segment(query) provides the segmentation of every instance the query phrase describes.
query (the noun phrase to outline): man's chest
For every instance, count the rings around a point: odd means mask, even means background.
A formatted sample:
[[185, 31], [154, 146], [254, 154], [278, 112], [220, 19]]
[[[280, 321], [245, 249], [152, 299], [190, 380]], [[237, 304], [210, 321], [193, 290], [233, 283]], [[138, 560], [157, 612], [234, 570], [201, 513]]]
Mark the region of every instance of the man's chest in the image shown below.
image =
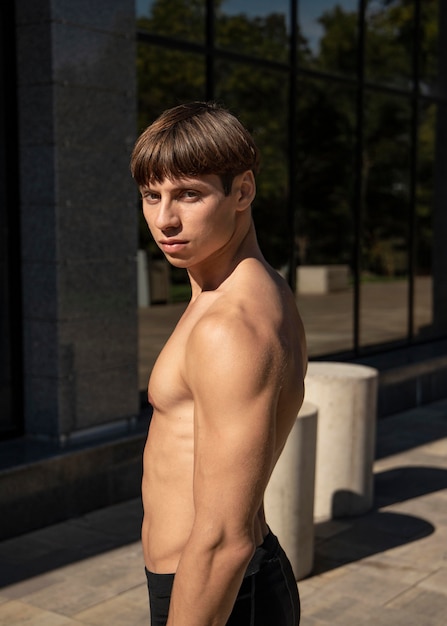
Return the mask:
[[207, 314], [215, 298], [211, 296], [199, 298], [195, 303], [189, 305], [160, 353], [152, 371], [149, 382], [149, 400], [155, 410], [170, 415], [192, 415], [194, 409], [193, 405], [194, 399], [191, 389], [188, 384], [191, 374], [196, 373], [191, 371], [198, 359], [192, 358], [192, 344], [191, 339], [196, 327]]
[[148, 388], [149, 401], [156, 412], [168, 414], [174, 414], [184, 410], [186, 405], [193, 402], [192, 396], [185, 379], [185, 353], [191, 328], [189, 323], [180, 322], [161, 351], [155, 363], [150, 376]]

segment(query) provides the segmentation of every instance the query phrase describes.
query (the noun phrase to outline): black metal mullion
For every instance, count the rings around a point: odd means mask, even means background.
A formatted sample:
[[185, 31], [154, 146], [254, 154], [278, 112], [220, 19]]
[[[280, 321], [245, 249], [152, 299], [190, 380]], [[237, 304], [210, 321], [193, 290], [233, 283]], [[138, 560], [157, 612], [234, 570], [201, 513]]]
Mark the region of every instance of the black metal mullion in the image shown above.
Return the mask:
[[206, 0], [206, 100], [213, 100], [215, 97], [215, 57], [214, 53], [215, 47], [215, 21], [214, 0]]
[[297, 206], [297, 193], [296, 180], [297, 158], [297, 116], [296, 111], [297, 89], [297, 71], [298, 21], [297, 0], [290, 0], [291, 36], [290, 36], [289, 59], [290, 70], [289, 75], [289, 87], [288, 110], [289, 127], [288, 140], [288, 162], [289, 194], [287, 222], [288, 226], [288, 282], [293, 292], [296, 292], [296, 248], [295, 244], [296, 234], [296, 221], [295, 217]]
[[353, 209], [354, 227], [353, 274], [354, 279], [353, 306], [353, 335], [354, 353], [358, 356], [360, 348], [360, 323], [361, 301], [361, 268], [362, 262], [361, 255], [362, 243], [363, 197], [364, 121], [364, 117], [365, 63], [365, 17], [367, 0], [359, 0], [358, 23], [358, 44], [357, 77], [356, 118], [355, 182], [354, 189], [354, 205]]
[[410, 162], [409, 210], [408, 241], [408, 268], [409, 278], [408, 301], [408, 317], [407, 324], [408, 340], [411, 341], [414, 337], [414, 315], [415, 283], [416, 261], [416, 220], [417, 186], [418, 148], [419, 101], [419, 94], [420, 66], [419, 59], [421, 39], [421, 11], [420, 0], [415, 0], [414, 28], [413, 49], [413, 65], [412, 69], [413, 77], [412, 100]]

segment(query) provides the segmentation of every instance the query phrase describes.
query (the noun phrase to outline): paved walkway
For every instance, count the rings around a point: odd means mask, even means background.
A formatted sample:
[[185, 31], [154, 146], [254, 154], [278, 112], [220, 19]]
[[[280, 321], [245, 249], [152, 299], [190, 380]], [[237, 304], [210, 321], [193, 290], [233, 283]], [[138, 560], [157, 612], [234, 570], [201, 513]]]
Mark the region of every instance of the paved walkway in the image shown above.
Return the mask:
[[[318, 525], [314, 573], [299, 583], [302, 602], [302, 626], [319, 626], [339, 624], [345, 626], [447, 626], [447, 400], [380, 420], [378, 426], [375, 493], [376, 499], [374, 510], [358, 518], [341, 519]], [[141, 515], [140, 502], [135, 500], [0, 543], [0, 626], [74, 626], [80, 624], [94, 626], [149, 626], [148, 605], [141, 552], [138, 538]]]

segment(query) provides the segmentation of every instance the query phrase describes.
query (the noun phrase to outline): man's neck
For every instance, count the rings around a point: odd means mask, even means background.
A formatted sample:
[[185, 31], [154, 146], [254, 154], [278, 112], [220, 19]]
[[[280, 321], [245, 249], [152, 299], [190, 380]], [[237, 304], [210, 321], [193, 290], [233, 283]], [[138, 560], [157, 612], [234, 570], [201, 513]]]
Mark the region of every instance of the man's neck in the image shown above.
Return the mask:
[[254, 226], [251, 219], [250, 222], [244, 230], [240, 229], [226, 246], [220, 250], [211, 258], [207, 259], [205, 263], [199, 265], [188, 269], [188, 273], [191, 285], [193, 302], [203, 291], [213, 291], [218, 289], [229, 277], [243, 260], [249, 258], [254, 258], [264, 261], [263, 257], [258, 244]]

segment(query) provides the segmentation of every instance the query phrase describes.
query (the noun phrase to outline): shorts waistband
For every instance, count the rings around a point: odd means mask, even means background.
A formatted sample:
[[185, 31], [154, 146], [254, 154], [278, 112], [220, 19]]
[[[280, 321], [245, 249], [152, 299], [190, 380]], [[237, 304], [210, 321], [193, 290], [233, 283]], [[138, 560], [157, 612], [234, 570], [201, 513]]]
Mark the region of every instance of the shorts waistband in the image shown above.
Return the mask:
[[151, 572], [145, 568], [148, 586], [151, 591], [158, 597], [166, 597], [170, 595], [172, 589], [175, 573], [159, 574]]
[[280, 545], [277, 537], [273, 534], [270, 528], [264, 539], [262, 544], [257, 547], [254, 554], [247, 567], [244, 577], [250, 576], [258, 572], [262, 566], [277, 556], [280, 548]]

